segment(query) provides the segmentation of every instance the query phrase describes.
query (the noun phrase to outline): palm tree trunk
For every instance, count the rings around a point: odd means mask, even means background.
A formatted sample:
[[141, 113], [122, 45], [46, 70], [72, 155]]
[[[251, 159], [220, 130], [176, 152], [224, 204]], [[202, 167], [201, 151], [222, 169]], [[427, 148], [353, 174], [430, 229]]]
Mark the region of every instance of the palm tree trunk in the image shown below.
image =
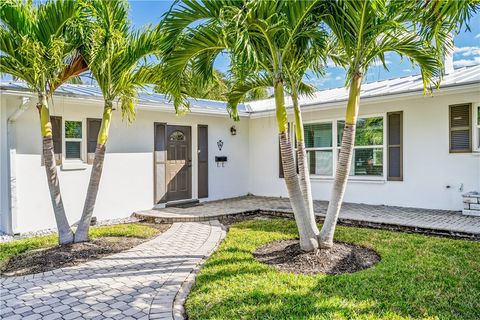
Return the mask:
[[302, 192], [309, 220], [311, 221], [312, 227], [314, 231], [317, 236], [319, 235], [319, 231], [316, 224], [313, 203], [313, 199], [311, 189], [310, 177], [308, 169], [307, 154], [305, 146], [303, 122], [300, 108], [298, 100], [298, 95], [293, 89], [292, 96], [293, 104], [294, 108], [295, 122], [295, 131], [297, 142], [297, 157], [299, 172], [300, 187]]
[[330, 200], [327, 211], [326, 217], [320, 233], [319, 243], [321, 248], [331, 248], [333, 245], [334, 234], [344, 195], [346, 188], [352, 160], [355, 137], [357, 116], [358, 115], [359, 103], [362, 75], [359, 73], [353, 77], [350, 87], [349, 99], [347, 105], [346, 118], [339, 158], [337, 165], [336, 173]]
[[318, 248], [317, 234], [315, 232], [316, 225], [309, 218], [296, 170], [295, 162], [293, 154], [292, 145], [288, 136], [288, 123], [286, 110], [284, 101], [283, 82], [281, 79], [276, 79], [274, 86], [276, 106], [276, 114], [279, 131], [280, 149], [284, 173], [284, 177], [298, 230], [300, 239], [300, 246], [303, 251], [312, 251]]
[[43, 141], [43, 145], [42, 149], [46, 173], [50, 195], [58, 232], [59, 244], [67, 244], [73, 242], [74, 236], [69, 224], [66, 216], [62, 198], [53, 147], [52, 128], [49, 112], [47, 98], [46, 94], [40, 94], [38, 106], [40, 113], [41, 130]]
[[89, 240], [88, 232], [95, 205], [102, 173], [106, 148], [106, 144], [108, 137], [109, 130], [112, 114], [112, 103], [106, 100], [100, 129], [97, 141], [97, 145], [88, 188], [81, 219], [80, 220], [75, 235], [75, 242], [84, 242]]

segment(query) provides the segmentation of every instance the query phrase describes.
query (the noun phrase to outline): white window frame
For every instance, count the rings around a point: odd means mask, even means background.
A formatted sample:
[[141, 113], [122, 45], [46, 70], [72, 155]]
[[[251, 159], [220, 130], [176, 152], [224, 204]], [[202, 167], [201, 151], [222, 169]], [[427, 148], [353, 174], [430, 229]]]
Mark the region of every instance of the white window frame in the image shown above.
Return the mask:
[[[65, 150], [62, 154], [62, 163], [83, 163], [87, 157], [85, 157], [86, 151], [86, 145], [85, 141], [86, 137], [85, 119], [81, 119], [73, 117], [67, 118], [63, 117], [62, 126], [62, 138], [63, 150]], [[65, 124], [67, 121], [74, 122], [81, 122], [82, 126], [82, 138], [66, 138]], [[80, 142], [80, 159], [74, 159], [66, 158], [66, 147], [66, 143], [71, 141], [76, 142]]]
[[[386, 121], [387, 117], [386, 113], [376, 113], [372, 114], [359, 115], [358, 118], [371, 118], [378, 117], [383, 119], [383, 145], [363, 146], [354, 146], [354, 151], [357, 149], [383, 149], [383, 171], [381, 176], [367, 175], [353, 175], [349, 174], [348, 179], [356, 181], [386, 181], [387, 169], [387, 155], [386, 151], [387, 145], [387, 123]], [[312, 179], [326, 180], [330, 180], [334, 178], [337, 166], [339, 152], [341, 148], [338, 145], [338, 121], [345, 121], [345, 118], [329, 118], [331, 119], [314, 120], [306, 121], [302, 124], [328, 123], [332, 123], [332, 143], [333, 147], [321, 148], [306, 148], [306, 151], [325, 150], [332, 150], [333, 153], [332, 158], [333, 163], [332, 166], [332, 175], [328, 176], [324, 175], [309, 174]], [[352, 161], [355, 159], [352, 156]]]
[[[335, 126], [336, 126], [336, 121], [338, 120], [330, 119], [328, 120], [316, 121], [312, 121], [304, 122], [303, 125], [314, 124], [324, 124], [328, 123], [332, 125], [332, 147], [321, 147], [305, 148], [306, 152], [311, 151], [332, 151], [332, 175], [324, 175], [310, 174], [311, 177], [326, 178], [332, 178], [335, 173], [336, 165], [335, 167], [337, 155], [335, 154], [336, 152], [335, 144], [337, 143], [336, 140], [336, 136], [337, 130]], [[310, 171], [308, 165], [306, 170]]]

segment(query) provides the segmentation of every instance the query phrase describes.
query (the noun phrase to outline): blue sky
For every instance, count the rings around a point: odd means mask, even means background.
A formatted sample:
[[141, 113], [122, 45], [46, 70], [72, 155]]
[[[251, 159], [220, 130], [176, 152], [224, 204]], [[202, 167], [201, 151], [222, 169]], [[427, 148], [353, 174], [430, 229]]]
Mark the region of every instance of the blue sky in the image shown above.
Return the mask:
[[[477, 14], [471, 21], [470, 25], [471, 31], [467, 32], [463, 30], [460, 34], [455, 37], [454, 65], [457, 68], [475, 64], [480, 64], [480, 14]], [[155, 24], [159, 22], [162, 16], [170, 7], [172, 1], [146, 0], [130, 0], [131, 7], [130, 12], [132, 22], [135, 28], [140, 28], [144, 25], [149, 24]], [[408, 60], [401, 61], [400, 57], [392, 53], [387, 56], [387, 65], [389, 71], [385, 70], [382, 66], [375, 66], [371, 67], [366, 77], [366, 81], [370, 82], [378, 80], [393, 78], [414, 74], [418, 74], [418, 69], [412, 67]], [[326, 72], [325, 76], [320, 78], [311, 77], [308, 81], [313, 84], [319, 89], [323, 89], [343, 86], [344, 82], [344, 72], [341, 68], [329, 67]], [[220, 57], [216, 62], [216, 68], [222, 71], [226, 70], [228, 66], [228, 59], [225, 57]]]
[[[471, 31], [468, 32], [464, 30], [458, 35], [455, 38], [454, 66], [457, 68], [475, 64], [480, 64], [480, 14], [477, 14], [470, 22]], [[129, 0], [130, 4], [130, 15], [133, 26], [137, 29], [149, 24], [155, 25], [160, 21], [163, 14], [167, 12], [173, 1], [167, 0]], [[366, 81], [370, 82], [378, 80], [407, 76], [411, 74], [418, 74], [418, 69], [414, 68], [408, 61], [401, 61], [400, 57], [393, 53], [388, 55], [386, 60], [389, 71], [385, 70], [382, 66], [372, 66], [366, 76]], [[339, 87], [344, 85], [344, 71], [340, 68], [328, 67], [325, 76], [320, 78], [311, 77], [308, 81], [316, 86], [319, 90], [335, 87]], [[216, 68], [224, 72], [228, 67], [228, 60], [225, 55], [216, 60]]]

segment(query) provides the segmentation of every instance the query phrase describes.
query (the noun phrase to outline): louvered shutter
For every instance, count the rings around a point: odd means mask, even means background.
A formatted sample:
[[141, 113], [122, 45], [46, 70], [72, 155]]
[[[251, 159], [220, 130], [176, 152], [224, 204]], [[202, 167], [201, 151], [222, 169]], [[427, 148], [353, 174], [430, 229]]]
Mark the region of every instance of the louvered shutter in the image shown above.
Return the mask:
[[450, 153], [467, 153], [472, 151], [471, 116], [471, 111], [472, 109], [471, 104], [461, 104], [457, 105], [453, 105], [449, 106], [449, 131], [450, 149]]
[[167, 140], [166, 135], [167, 127], [165, 123], [154, 123], [154, 189], [155, 203], [163, 203], [167, 202], [167, 195], [166, 172], [167, 150]]
[[208, 137], [208, 125], [198, 125], [198, 143], [197, 141], [198, 149], [198, 198], [208, 198]]
[[279, 156], [279, 178], [284, 178], [283, 164], [282, 161], [281, 151], [280, 140], [278, 144]]
[[387, 156], [388, 170], [387, 179], [390, 181], [403, 181], [403, 111], [397, 112], [387, 112], [387, 124], [388, 128], [387, 135], [388, 133], [387, 142]]
[[96, 147], [100, 128], [102, 119], [94, 119], [91, 118], [87, 119], [87, 162], [88, 164], [92, 164], [95, 156]]
[[52, 138], [53, 142], [54, 152], [56, 163], [59, 166], [62, 162], [62, 117], [56, 116], [51, 116], [50, 119], [52, 127]]

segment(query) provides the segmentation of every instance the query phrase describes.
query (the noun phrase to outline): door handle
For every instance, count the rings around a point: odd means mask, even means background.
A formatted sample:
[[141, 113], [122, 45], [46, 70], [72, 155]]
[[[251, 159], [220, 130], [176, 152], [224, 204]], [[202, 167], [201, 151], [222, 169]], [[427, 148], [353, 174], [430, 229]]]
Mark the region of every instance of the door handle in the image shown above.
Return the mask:
[[192, 160], [190, 159], [188, 159], [187, 166], [190, 167], [192, 166]]

